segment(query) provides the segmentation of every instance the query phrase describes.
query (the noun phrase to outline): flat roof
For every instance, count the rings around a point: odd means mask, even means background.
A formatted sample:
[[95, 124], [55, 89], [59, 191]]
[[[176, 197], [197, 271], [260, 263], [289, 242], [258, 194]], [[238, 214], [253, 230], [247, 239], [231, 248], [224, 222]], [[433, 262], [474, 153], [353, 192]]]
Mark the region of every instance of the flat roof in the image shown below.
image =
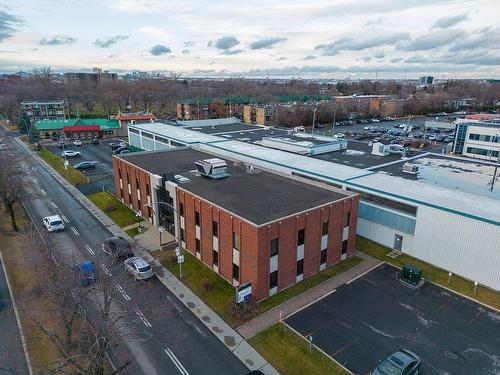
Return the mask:
[[246, 172], [246, 167], [226, 159], [228, 177], [221, 179], [212, 179], [199, 175], [193, 162], [200, 160], [213, 158], [215, 155], [187, 148], [162, 151], [129, 154], [121, 156], [115, 156], [152, 173], [164, 176], [169, 180], [174, 181], [173, 176], [178, 175], [188, 178], [188, 182], [178, 184], [179, 188], [196, 195], [255, 224], [259, 225], [269, 222], [313, 208], [337, 201], [350, 195], [340, 190], [333, 190], [302, 182], [290, 177], [255, 169], [250, 173]]
[[219, 137], [191, 130], [185, 127], [176, 126], [169, 124], [160, 122], [148, 123], [142, 124], [129, 125], [129, 128], [136, 129], [163, 137], [167, 137], [179, 142], [187, 144], [197, 143], [200, 142], [207, 143], [221, 140], [221, 138]]
[[223, 124], [218, 125], [206, 126], [198, 126], [194, 125], [186, 126], [186, 128], [192, 130], [199, 131], [206, 134], [220, 134], [237, 132], [242, 131], [248, 131], [262, 129], [262, 126], [251, 125], [239, 122], [235, 123]]

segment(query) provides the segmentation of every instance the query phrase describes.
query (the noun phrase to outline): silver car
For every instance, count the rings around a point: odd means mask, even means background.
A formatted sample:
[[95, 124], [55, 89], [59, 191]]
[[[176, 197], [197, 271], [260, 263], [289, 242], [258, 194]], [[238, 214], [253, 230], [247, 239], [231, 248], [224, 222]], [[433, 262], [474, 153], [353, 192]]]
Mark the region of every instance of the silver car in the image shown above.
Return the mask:
[[143, 259], [139, 257], [132, 257], [127, 259], [126, 259], [124, 263], [125, 269], [128, 273], [132, 274], [135, 280], [144, 280], [152, 277], [153, 275], [152, 267]]

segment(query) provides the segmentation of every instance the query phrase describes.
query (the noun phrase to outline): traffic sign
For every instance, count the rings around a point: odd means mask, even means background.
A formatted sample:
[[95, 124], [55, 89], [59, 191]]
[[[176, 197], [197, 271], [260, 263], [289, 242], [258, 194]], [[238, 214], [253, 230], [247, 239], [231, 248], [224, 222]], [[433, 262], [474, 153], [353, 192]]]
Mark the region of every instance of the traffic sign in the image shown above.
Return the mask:
[[183, 263], [184, 261], [184, 256], [182, 255], [178, 255], [180, 256], [177, 256], [178, 263]]

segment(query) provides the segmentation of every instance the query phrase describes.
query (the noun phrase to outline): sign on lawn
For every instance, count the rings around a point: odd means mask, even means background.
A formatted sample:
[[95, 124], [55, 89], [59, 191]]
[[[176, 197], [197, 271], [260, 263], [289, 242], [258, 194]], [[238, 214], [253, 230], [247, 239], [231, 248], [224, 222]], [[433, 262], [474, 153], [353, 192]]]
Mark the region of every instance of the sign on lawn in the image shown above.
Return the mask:
[[237, 287], [236, 300], [238, 304], [243, 302], [246, 301], [251, 298], [252, 292], [252, 287], [251, 282], [247, 282], [247, 283], [242, 284]]
[[178, 263], [183, 263], [184, 261], [184, 255], [180, 255], [177, 257]]

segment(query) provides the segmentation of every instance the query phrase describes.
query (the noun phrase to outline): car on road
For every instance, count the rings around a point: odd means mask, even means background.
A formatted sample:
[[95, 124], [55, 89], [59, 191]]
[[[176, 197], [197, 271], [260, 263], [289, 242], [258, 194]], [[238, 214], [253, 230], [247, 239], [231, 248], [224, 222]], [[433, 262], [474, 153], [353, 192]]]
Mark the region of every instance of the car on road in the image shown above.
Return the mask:
[[73, 141], [73, 145], [76, 146], [82, 146], [82, 141], [78, 139], [76, 139]]
[[134, 255], [132, 252], [131, 247], [127, 240], [122, 237], [115, 236], [107, 238], [103, 241], [102, 248], [103, 252], [107, 254], [116, 258], [132, 257]]
[[342, 133], [338, 133], [333, 136], [336, 138], [344, 138], [345, 136], [346, 135]]
[[375, 123], [379, 123], [380, 121], [380, 120], [376, 118], [372, 118], [371, 121], [371, 122]]
[[96, 164], [96, 162], [94, 161], [83, 161], [74, 165], [74, 168], [77, 169], [85, 169], [94, 168]]
[[65, 229], [65, 227], [64, 223], [62, 219], [59, 215], [51, 215], [53, 216], [48, 216], [43, 218], [43, 223], [47, 230], [47, 231], [52, 232], [60, 231]]
[[129, 258], [124, 261], [125, 270], [133, 276], [135, 280], [143, 280], [151, 278], [153, 275], [152, 267], [143, 259], [139, 257], [134, 256], [134, 257]]
[[369, 375], [417, 375], [420, 370], [421, 361], [419, 357], [414, 353], [406, 349], [402, 349], [390, 355], [388, 358], [381, 362], [379, 364]]
[[91, 142], [91, 144], [96, 145], [100, 144], [99, 143], [99, 142], [98, 138], [93, 138]]
[[97, 282], [97, 271], [95, 265], [92, 261], [87, 260], [79, 262], [74, 265], [74, 270], [79, 281], [82, 286], [87, 286]]
[[125, 146], [126, 147], [120, 147], [114, 151], [114, 154], [118, 154], [117, 155], [126, 152], [124, 151], [131, 152], [132, 150]]
[[380, 119], [383, 121], [393, 121], [395, 120], [391, 117], [389, 116], [385, 116]]
[[64, 157], [77, 157], [81, 156], [80, 152], [72, 150], [66, 150], [61, 153], [61, 155]]

